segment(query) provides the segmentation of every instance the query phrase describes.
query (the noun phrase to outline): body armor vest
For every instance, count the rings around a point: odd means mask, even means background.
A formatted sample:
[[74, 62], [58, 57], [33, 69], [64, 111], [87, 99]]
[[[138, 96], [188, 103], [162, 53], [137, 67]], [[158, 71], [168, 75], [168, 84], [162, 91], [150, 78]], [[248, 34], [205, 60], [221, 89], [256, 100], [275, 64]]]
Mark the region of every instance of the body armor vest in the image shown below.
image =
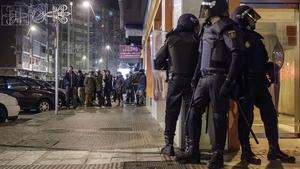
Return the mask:
[[268, 60], [269, 60], [267, 50], [266, 52], [265, 46], [262, 41], [263, 37], [259, 34], [253, 31], [245, 30], [244, 29], [245, 46], [246, 50], [245, 54], [246, 64], [246, 71], [249, 73], [266, 73], [267, 68], [267, 64]]
[[201, 38], [200, 47], [199, 49], [201, 54], [201, 71], [211, 71], [228, 72], [229, 62], [230, 64], [231, 58], [231, 52], [229, 48], [228, 49], [224, 41], [223, 34], [222, 34], [225, 29], [229, 27], [234, 25], [234, 23], [231, 19], [227, 18], [221, 18], [218, 22], [212, 25], [205, 25], [204, 27], [203, 34]]
[[186, 75], [193, 76], [199, 55], [198, 50], [199, 45], [199, 41], [198, 37], [194, 34], [186, 32], [182, 32], [174, 34], [173, 34], [169, 36], [167, 41], [168, 45], [169, 56], [169, 73]]

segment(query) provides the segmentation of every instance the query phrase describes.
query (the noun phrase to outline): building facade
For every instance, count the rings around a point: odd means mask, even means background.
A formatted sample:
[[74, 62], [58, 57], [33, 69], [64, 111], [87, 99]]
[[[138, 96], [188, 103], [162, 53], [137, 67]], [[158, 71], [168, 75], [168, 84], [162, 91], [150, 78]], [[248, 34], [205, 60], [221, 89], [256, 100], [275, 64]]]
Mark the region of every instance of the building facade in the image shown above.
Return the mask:
[[[116, 70], [119, 63], [118, 56], [118, 45], [125, 40], [119, 25], [119, 10], [112, 8], [108, 3], [97, 1], [91, 1], [92, 7], [88, 8], [83, 7], [82, 2], [78, 0], [74, 1], [68, 0], [64, 2], [69, 5], [69, 8], [72, 12], [69, 23], [61, 26], [60, 29], [60, 44], [61, 48], [60, 53], [60, 58], [59, 62], [60, 66], [59, 74], [62, 76], [69, 66], [73, 66], [77, 70], [82, 70], [86, 73], [92, 70], [103, 70], [107, 67], [113, 70]], [[108, 44], [110, 49], [105, 49]], [[70, 5], [71, 1], [73, 5]]]
[[[237, 7], [242, 4], [246, 4], [254, 8], [263, 18], [257, 22], [257, 31], [264, 36], [264, 42], [268, 51], [270, 61], [274, 61], [274, 55], [279, 52], [284, 54], [284, 63], [280, 73], [280, 80], [278, 84], [270, 86], [270, 91], [272, 95], [274, 104], [278, 112], [279, 124], [279, 132], [281, 137], [294, 138], [300, 136], [300, 102], [299, 97], [300, 91], [300, 64], [299, 43], [300, 31], [299, 27], [300, 17], [299, 8], [300, 0], [228, 0], [230, 13]], [[152, 63], [153, 58], [156, 52], [164, 42], [166, 32], [168, 32], [175, 26], [180, 15], [184, 13], [191, 13], [199, 17], [199, 13], [201, 1], [197, 0], [161, 0], [155, 1], [151, 0], [149, 4], [148, 12], [144, 28], [143, 45], [143, 57], [145, 61], [147, 76], [147, 88], [148, 108], [161, 125], [164, 126], [165, 99], [167, 86], [164, 82], [165, 76], [165, 72], [154, 71]], [[229, 116], [228, 140], [227, 148], [230, 150], [235, 150], [239, 148], [237, 132], [237, 116], [236, 105], [232, 101]], [[263, 125], [260, 119], [259, 111], [255, 108], [255, 121], [253, 129], [259, 137], [264, 137]], [[177, 126], [177, 143], [181, 146], [184, 124], [184, 110], [182, 110], [181, 117]], [[211, 144], [208, 138], [213, 137], [213, 133], [209, 135], [203, 134], [201, 144], [206, 148]]]
[[[47, 22], [47, 21], [36, 25], [33, 21], [29, 20], [29, 22], [27, 25], [13, 26], [6, 26], [4, 31], [0, 34], [4, 35], [9, 43], [4, 44], [3, 48], [4, 48], [3, 54], [1, 56], [0, 74], [5, 75], [15, 75], [31, 77], [37, 77], [50, 80], [53, 78], [54, 66], [54, 50], [55, 32], [54, 25]], [[10, 5], [23, 6], [25, 7], [29, 5], [34, 6], [38, 4], [44, 4], [47, 2], [45, 0], [25, 1], [20, 0]], [[4, 3], [1, 5], [9, 5]], [[46, 9], [49, 6], [45, 5]], [[34, 27], [34, 29], [30, 28]]]

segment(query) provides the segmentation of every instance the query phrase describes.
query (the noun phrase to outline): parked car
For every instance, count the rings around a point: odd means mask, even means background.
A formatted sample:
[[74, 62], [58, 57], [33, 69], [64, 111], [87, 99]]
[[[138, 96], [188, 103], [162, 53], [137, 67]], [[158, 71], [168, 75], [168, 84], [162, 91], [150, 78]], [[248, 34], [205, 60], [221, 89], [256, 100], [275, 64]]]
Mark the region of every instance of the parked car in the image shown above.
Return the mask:
[[[21, 79], [26, 83], [32, 87], [34, 88], [46, 90], [51, 92], [55, 93], [55, 87], [50, 84], [49, 84], [45, 81], [33, 79], [25, 77], [18, 77]], [[58, 88], [59, 98], [59, 105], [61, 106], [65, 106], [66, 104], [65, 97], [66, 99], [66, 91], [64, 89]]]
[[18, 117], [20, 110], [20, 105], [19, 107], [17, 99], [13, 97], [6, 94], [0, 93], [0, 123], [2, 123], [6, 121], [6, 119], [11, 120], [16, 120]]
[[[36, 110], [40, 112], [48, 111], [49, 110], [54, 108], [55, 102], [55, 93], [52, 91], [40, 88], [40, 86], [38, 85], [30, 84], [25, 82], [23, 78], [19, 77], [5, 76], [0, 76], [0, 92], [7, 94], [16, 98], [17, 99], [21, 109], [24, 110]], [[59, 96], [59, 102], [61, 103], [64, 98], [60, 98], [64, 96], [60, 95]]]

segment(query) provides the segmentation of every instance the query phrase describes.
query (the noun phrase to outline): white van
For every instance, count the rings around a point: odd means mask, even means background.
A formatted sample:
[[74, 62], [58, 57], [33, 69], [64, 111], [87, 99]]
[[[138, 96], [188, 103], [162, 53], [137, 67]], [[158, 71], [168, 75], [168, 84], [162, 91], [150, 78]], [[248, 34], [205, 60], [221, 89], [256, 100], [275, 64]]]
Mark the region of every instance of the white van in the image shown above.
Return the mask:
[[18, 117], [20, 110], [20, 105], [19, 107], [17, 99], [13, 97], [6, 94], [0, 93], [0, 123], [2, 123], [6, 121], [6, 119], [11, 120], [16, 120]]

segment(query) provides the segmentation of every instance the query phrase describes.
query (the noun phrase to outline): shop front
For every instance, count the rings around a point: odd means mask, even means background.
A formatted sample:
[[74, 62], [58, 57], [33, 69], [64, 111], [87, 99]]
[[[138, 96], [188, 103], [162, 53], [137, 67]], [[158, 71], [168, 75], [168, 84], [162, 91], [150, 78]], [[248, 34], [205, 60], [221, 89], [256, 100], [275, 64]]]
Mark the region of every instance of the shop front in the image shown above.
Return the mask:
[[[299, 137], [300, 127], [299, 129], [300, 119], [300, 99], [299, 101], [300, 93], [300, 74], [299, 70], [300, 66], [299, 45], [299, 5], [300, 1], [292, 0], [259, 1], [253, 0], [242, 0], [241, 3], [246, 4], [253, 7], [262, 17], [257, 24], [257, 31], [263, 35], [265, 44], [267, 49], [270, 60], [273, 61], [278, 62], [278, 57], [284, 58], [284, 60], [279, 59], [282, 66], [278, 78], [277, 83], [272, 85], [270, 89], [276, 109], [278, 113], [279, 125], [279, 133], [282, 138], [288, 138]], [[264, 136], [264, 131], [262, 122], [261, 122], [258, 109], [255, 113], [254, 131], [260, 136]]]
[[[293, 0], [289, 1], [267, 0], [263, 1], [259, 0], [229, 0], [229, 11], [231, 12], [241, 4], [246, 4], [255, 8], [262, 17], [257, 26], [257, 31], [265, 37], [264, 42], [267, 48], [269, 56], [271, 61], [278, 61], [275, 56], [284, 55], [284, 61], [279, 75], [278, 82], [270, 87], [270, 91], [272, 94], [274, 104], [278, 113], [279, 121], [280, 136], [284, 138], [298, 137], [300, 130], [300, 79], [299, 32], [299, 5], [300, 1]], [[165, 38], [166, 33], [176, 26], [177, 21], [180, 15], [184, 13], [191, 13], [197, 16], [199, 15], [200, 5], [201, 1], [197, 0], [160, 0], [156, 1], [150, 1], [149, 10], [145, 24], [143, 40], [144, 46], [142, 55], [144, 59], [147, 72], [147, 83], [148, 107], [154, 118], [164, 127], [165, 103], [167, 84], [164, 82], [166, 78], [165, 72], [153, 70], [152, 61], [157, 51], [163, 43]], [[237, 132], [237, 114], [236, 105], [232, 102], [229, 114], [229, 127], [227, 147], [230, 150], [237, 150], [239, 147]], [[259, 111], [255, 108], [255, 120], [253, 128], [258, 137], [265, 138], [263, 125], [260, 118]], [[181, 116], [177, 125], [176, 141], [179, 146], [183, 144], [182, 139], [184, 128], [185, 110], [182, 110]], [[213, 137], [213, 133], [210, 135], [202, 131], [202, 141], [201, 139], [202, 148], [209, 148], [211, 144], [209, 137]], [[206, 118], [202, 117], [204, 121], [203, 125], [206, 125]], [[202, 126], [204, 131], [207, 126]]]

